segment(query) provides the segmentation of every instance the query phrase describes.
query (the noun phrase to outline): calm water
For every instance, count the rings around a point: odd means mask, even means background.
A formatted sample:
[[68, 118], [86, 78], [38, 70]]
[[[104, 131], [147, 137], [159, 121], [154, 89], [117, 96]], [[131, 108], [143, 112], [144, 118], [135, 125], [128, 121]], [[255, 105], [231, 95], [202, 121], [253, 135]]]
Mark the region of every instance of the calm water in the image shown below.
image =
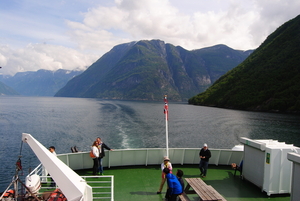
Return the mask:
[[[57, 153], [70, 152], [70, 147], [76, 145], [80, 151], [87, 151], [96, 137], [100, 136], [107, 145], [115, 149], [138, 148], [150, 148], [165, 147], [165, 119], [163, 111], [164, 105], [163, 100], [159, 102], [113, 101], [95, 99], [44, 97], [0, 97], [0, 158], [1, 162], [0, 169], [0, 192], [4, 190], [10, 182], [14, 172], [15, 164], [20, 154], [22, 155], [23, 175], [27, 174], [30, 168], [33, 168], [39, 163], [28, 145], [21, 143], [21, 136], [23, 132], [29, 133], [47, 147], [54, 145]], [[255, 139], [273, 139], [300, 146], [300, 116], [280, 114], [250, 112], [204, 107], [188, 105], [184, 103], [169, 103], [169, 147], [179, 147], [200, 148], [204, 142], [212, 148], [230, 148], [239, 143], [239, 137], [247, 137]]]

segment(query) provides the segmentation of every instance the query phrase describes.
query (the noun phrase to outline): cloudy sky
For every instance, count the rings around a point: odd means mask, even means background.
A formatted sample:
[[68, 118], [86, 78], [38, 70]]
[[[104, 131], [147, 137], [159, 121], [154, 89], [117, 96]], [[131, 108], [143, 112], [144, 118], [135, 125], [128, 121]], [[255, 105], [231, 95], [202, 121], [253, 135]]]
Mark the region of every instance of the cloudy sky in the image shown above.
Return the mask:
[[116, 45], [133, 41], [159, 39], [177, 46], [181, 46], [187, 50], [198, 49], [219, 44], [224, 44], [234, 49], [245, 50], [257, 48], [266, 38], [270, 34], [285, 22], [299, 15], [300, 1], [296, 0], [161, 0], [52, 0], [48, 1], [34, 0], [0, 0], [0, 64], [1, 68], [0, 73], [13, 75], [17, 72], [28, 71], [35, 71], [39, 69], [55, 70], [60, 69], [85, 69]]

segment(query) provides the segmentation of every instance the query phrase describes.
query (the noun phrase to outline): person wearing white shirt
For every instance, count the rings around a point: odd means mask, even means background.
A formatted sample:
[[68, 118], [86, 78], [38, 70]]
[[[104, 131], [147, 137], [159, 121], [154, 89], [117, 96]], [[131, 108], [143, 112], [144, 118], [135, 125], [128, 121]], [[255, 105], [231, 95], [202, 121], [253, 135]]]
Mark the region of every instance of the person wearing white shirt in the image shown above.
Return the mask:
[[98, 147], [99, 145], [98, 141], [94, 141], [93, 145], [92, 146], [92, 151], [94, 156], [92, 157], [93, 159], [94, 164], [93, 167], [93, 175], [97, 175], [97, 174], [99, 167], [99, 151]]

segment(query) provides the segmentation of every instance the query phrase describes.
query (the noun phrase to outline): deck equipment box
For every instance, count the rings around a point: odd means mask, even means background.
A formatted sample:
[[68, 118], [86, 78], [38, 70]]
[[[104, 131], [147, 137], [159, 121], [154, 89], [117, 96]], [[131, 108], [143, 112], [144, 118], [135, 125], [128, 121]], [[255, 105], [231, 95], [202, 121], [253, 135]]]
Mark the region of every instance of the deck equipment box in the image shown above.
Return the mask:
[[292, 145], [293, 144], [286, 144], [283, 142], [279, 142], [276, 140], [253, 140], [248, 138], [242, 137], [240, 140], [244, 145], [243, 177], [259, 187], [269, 195], [274, 194], [278, 194], [291, 193], [292, 169], [292, 162], [287, 159], [287, 155], [289, 152], [300, 153], [300, 148]]
[[300, 190], [299, 192], [300, 186], [300, 154], [292, 153], [288, 153], [288, 157], [287, 155], [288, 160], [292, 162], [293, 164], [292, 182], [291, 197], [290, 201], [299, 201], [300, 195]]

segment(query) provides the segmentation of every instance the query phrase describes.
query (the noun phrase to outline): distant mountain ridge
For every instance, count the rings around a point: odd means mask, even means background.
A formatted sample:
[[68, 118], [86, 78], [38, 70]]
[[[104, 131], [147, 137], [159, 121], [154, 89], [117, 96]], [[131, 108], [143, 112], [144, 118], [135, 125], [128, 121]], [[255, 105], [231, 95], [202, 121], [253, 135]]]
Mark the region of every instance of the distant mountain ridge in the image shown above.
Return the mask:
[[67, 70], [61, 69], [54, 71], [46, 70], [40, 69], [42, 70], [34, 71], [20, 72], [12, 76], [0, 76], [0, 81], [17, 91], [19, 95], [30, 96], [54, 96], [55, 93], [66, 84], [69, 80], [83, 72], [84, 71]]
[[169, 99], [175, 101], [185, 101], [189, 98], [203, 91], [207, 88], [221, 76], [236, 66], [249, 56], [253, 51], [244, 51], [234, 50], [224, 45], [218, 45], [197, 50], [189, 51], [179, 46], [175, 47], [160, 40], [143, 41], [133, 42], [118, 45], [114, 47], [100, 58], [85, 71], [78, 76], [72, 79], [61, 89], [54, 96], [73, 97], [87, 97], [107, 99], [134, 100], [161, 100], [163, 95], [167, 94]]
[[0, 83], [0, 96], [4, 96], [4, 95], [8, 96], [15, 95], [19, 95], [19, 93], [15, 91], [15, 90], [1, 82]]
[[300, 112], [300, 15], [295, 18], [285, 23], [270, 35], [267, 38], [244, 62], [224, 75], [209, 88], [204, 92], [197, 95], [188, 100], [190, 104], [249, 110], [264, 111], [289, 112]]

